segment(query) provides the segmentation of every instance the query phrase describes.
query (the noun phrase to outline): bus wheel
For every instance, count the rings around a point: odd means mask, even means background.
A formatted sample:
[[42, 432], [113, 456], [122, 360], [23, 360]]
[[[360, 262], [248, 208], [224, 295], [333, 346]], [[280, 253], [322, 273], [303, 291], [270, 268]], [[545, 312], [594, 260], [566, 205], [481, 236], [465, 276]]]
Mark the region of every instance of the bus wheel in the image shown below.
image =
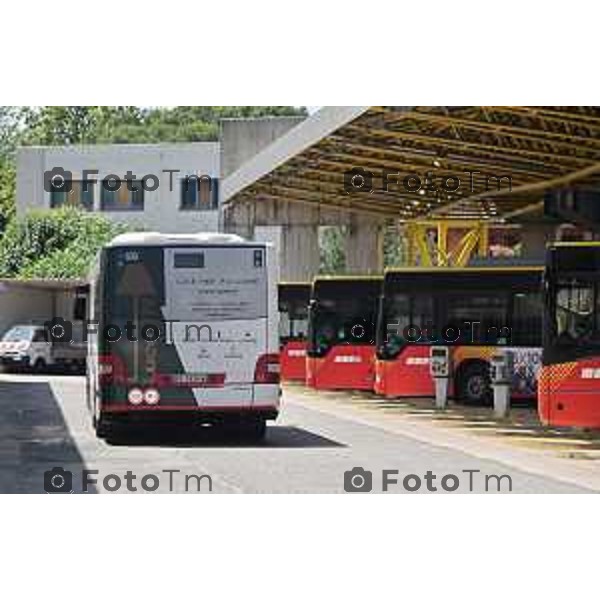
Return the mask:
[[46, 369], [46, 362], [43, 358], [39, 357], [35, 360], [33, 367], [33, 370], [38, 373], [43, 373]]
[[492, 403], [493, 397], [489, 367], [485, 362], [476, 362], [468, 365], [461, 372], [458, 379], [458, 396], [464, 403], [475, 405], [488, 405]]
[[252, 441], [261, 441], [265, 439], [266, 435], [267, 427], [266, 420], [263, 418], [258, 418], [247, 422], [244, 426], [244, 436], [248, 439]]
[[94, 415], [93, 419], [93, 423], [96, 434], [97, 437], [103, 439], [110, 439], [113, 434], [113, 428], [111, 424], [107, 420], [102, 417], [98, 418]]

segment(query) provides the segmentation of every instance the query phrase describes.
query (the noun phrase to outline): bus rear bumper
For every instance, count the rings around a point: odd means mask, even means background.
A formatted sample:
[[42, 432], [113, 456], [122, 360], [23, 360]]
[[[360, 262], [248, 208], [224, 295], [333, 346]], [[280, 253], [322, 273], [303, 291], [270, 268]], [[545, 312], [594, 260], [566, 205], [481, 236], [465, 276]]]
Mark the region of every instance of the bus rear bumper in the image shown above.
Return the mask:
[[128, 423], [180, 423], [201, 424], [205, 423], [212, 424], [260, 419], [267, 420], [276, 420], [279, 413], [279, 407], [272, 405], [237, 406], [216, 406], [196, 407], [171, 405], [150, 407], [144, 406], [135, 407], [126, 405], [103, 406], [100, 412], [102, 418], [117, 422]]

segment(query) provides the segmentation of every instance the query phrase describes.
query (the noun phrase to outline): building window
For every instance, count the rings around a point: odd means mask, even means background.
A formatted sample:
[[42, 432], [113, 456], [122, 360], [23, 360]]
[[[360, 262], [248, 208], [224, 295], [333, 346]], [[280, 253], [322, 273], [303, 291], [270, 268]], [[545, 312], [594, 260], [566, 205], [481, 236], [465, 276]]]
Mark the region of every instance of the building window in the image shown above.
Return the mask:
[[101, 211], [140, 211], [144, 209], [144, 190], [140, 180], [131, 180], [128, 187], [127, 182], [122, 182], [118, 190], [108, 190], [100, 183], [101, 195]]
[[93, 210], [94, 198], [94, 183], [88, 181], [85, 186], [82, 181], [71, 181], [71, 189], [69, 192], [52, 190], [50, 192], [50, 208], [59, 208], [63, 206], [67, 206], [80, 208], [89, 211]]
[[181, 199], [180, 210], [216, 210], [218, 207], [218, 179], [213, 177], [201, 177], [199, 178], [192, 177], [180, 180]]

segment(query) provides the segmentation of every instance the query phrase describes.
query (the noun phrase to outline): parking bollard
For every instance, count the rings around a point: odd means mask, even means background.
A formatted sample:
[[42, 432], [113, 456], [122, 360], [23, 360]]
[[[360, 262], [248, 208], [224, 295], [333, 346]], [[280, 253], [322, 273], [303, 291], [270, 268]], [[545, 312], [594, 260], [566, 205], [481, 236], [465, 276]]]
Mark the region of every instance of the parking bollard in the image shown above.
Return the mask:
[[508, 350], [502, 350], [492, 356], [491, 361], [491, 375], [493, 391], [494, 413], [495, 417], [502, 419], [509, 415], [510, 409], [511, 385], [512, 381], [514, 360], [512, 352]]
[[435, 404], [436, 408], [442, 410], [447, 407], [448, 391], [451, 369], [449, 348], [445, 346], [433, 346], [430, 351], [430, 372], [434, 380], [435, 388]]

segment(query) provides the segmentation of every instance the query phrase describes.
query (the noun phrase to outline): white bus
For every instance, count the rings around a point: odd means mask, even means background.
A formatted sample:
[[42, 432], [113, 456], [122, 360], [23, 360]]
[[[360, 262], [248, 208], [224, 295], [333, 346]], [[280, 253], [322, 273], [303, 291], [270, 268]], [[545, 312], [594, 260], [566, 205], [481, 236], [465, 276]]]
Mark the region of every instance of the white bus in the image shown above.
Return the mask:
[[173, 235], [156, 233], [130, 233], [118, 236], [100, 251], [91, 280], [89, 305], [87, 391], [88, 403], [98, 437], [110, 437], [115, 425], [152, 421], [159, 423], [174, 419], [216, 425], [233, 425], [236, 430], [255, 439], [264, 438], [267, 421], [277, 418], [280, 401], [276, 272], [276, 256], [270, 244], [245, 241], [238, 236], [222, 234]]

